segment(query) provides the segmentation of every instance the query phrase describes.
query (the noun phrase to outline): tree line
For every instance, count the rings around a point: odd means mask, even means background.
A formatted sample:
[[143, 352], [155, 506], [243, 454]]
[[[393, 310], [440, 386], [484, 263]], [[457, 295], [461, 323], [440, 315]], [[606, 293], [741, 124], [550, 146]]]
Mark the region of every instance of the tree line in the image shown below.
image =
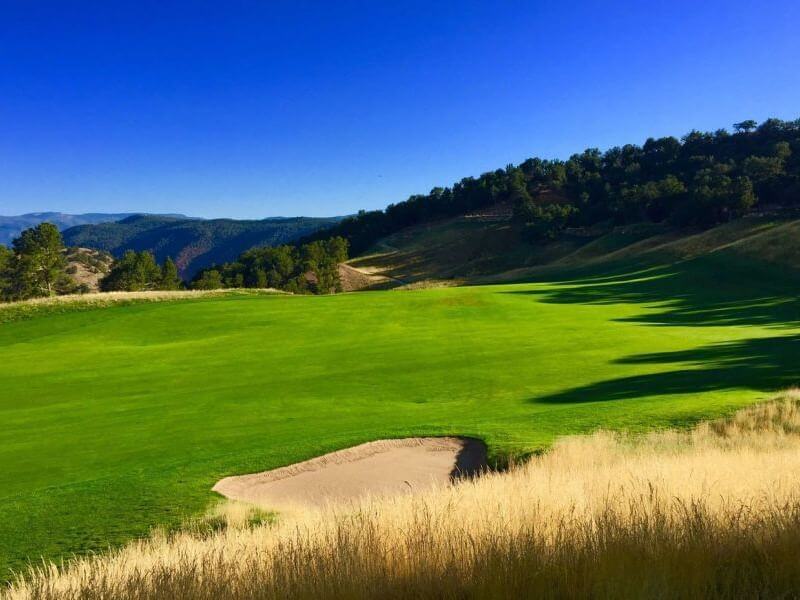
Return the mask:
[[536, 238], [554, 238], [562, 228], [587, 226], [606, 221], [617, 224], [645, 221], [668, 222], [678, 226], [710, 226], [744, 215], [760, 205], [800, 205], [800, 119], [793, 121], [769, 119], [760, 124], [749, 119], [733, 125], [733, 132], [723, 129], [712, 132], [693, 131], [679, 139], [674, 137], [650, 138], [642, 145], [629, 144], [602, 152], [596, 148], [590, 148], [565, 160], [535, 158], [475, 177], [467, 177], [449, 187], [436, 187], [429, 194], [412, 196], [406, 201], [389, 205], [385, 210], [363, 211], [303, 240], [307, 242], [338, 235], [348, 240], [352, 251], [357, 254], [367, 249], [380, 238], [412, 225], [471, 212], [502, 202], [513, 205], [514, 220], [525, 235]]
[[309, 293], [320, 294], [341, 291], [341, 284], [338, 265], [348, 259], [348, 241], [338, 235], [328, 239], [315, 241], [300, 245], [283, 245], [272, 247], [256, 247], [242, 253], [237, 260], [202, 270], [192, 279], [191, 288], [198, 289], [239, 288], [274, 288], [296, 293]]
[[[11, 249], [0, 245], [0, 300], [13, 301], [42, 297], [87, 292], [87, 288], [79, 284], [70, 276], [66, 250], [60, 230], [51, 223], [45, 222], [24, 231], [12, 241]], [[184, 287], [174, 262], [169, 258], [159, 266], [151, 253], [128, 251], [117, 261], [100, 281], [100, 290], [108, 291], [176, 290]]]
[[[296, 293], [331, 293], [342, 290], [337, 266], [348, 258], [348, 243], [341, 236], [297, 246], [256, 247], [242, 253], [237, 260], [200, 271], [190, 284], [192, 289], [248, 288], [275, 288]], [[0, 245], [0, 300], [13, 301], [88, 291], [70, 277], [66, 250], [61, 233], [52, 223], [41, 223], [35, 227], [25, 230], [12, 243], [11, 249]], [[180, 276], [175, 262], [169, 257], [160, 265], [151, 252], [127, 250], [111, 267], [99, 283], [100, 291], [134, 291], [177, 290], [187, 288]]]

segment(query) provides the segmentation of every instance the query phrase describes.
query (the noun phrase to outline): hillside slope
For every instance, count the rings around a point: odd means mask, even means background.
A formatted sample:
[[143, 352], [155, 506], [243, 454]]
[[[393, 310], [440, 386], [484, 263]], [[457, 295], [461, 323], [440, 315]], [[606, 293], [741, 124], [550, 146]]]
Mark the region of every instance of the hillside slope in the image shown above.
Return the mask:
[[109, 252], [118, 257], [127, 250], [148, 250], [154, 253], [159, 263], [169, 256], [174, 259], [183, 277], [190, 278], [201, 268], [233, 260], [242, 252], [254, 246], [288, 243], [337, 222], [339, 218], [310, 218], [304, 217], [282, 218], [270, 218], [262, 220], [242, 220], [224, 219], [200, 220], [171, 217], [136, 215], [115, 223], [79, 226], [65, 230], [64, 235], [66, 245], [97, 248]]
[[646, 223], [614, 227], [610, 225], [570, 229], [553, 241], [523, 242], [508, 220], [489, 219], [468, 215], [407, 228], [383, 239], [365, 253], [348, 262], [354, 268], [389, 279], [398, 285], [421, 282], [492, 283], [528, 280], [556, 273], [664, 265], [706, 254], [725, 252], [736, 254], [739, 260], [755, 260], [800, 270], [800, 247], [793, 237], [800, 233], [800, 220], [793, 216], [750, 216], [709, 229], [687, 228], [677, 229], [663, 225]]
[[105, 252], [94, 249], [70, 247], [66, 251], [67, 266], [66, 271], [83, 293], [90, 292], [98, 292], [100, 281], [109, 271], [114, 261], [112, 256]]

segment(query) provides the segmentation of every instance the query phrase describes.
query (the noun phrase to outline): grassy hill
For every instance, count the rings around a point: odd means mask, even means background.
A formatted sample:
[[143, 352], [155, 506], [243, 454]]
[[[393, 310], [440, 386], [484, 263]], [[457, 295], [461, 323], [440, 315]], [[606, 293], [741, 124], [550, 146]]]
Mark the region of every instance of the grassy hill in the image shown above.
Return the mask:
[[[26, 559], [98, 550], [146, 534], [153, 524], [175, 525], [213, 502], [212, 486], [221, 476], [265, 470], [373, 439], [420, 435], [469, 435], [485, 439], [494, 458], [546, 447], [556, 436], [604, 427], [636, 430], [689, 423], [731, 411], [798, 382], [800, 322], [797, 221], [754, 219], [680, 237], [669, 231], [612, 230], [581, 241], [567, 239], [546, 250], [529, 249], [525, 264], [510, 260], [505, 279], [525, 282], [464, 287], [319, 296], [226, 296], [48, 314], [3, 324], [0, 329], [3, 428], [0, 437], [0, 568], [20, 567]], [[397, 274], [427, 277], [427, 253], [450, 252], [434, 231], [411, 231], [400, 256], [411, 256]], [[480, 270], [503, 253], [489, 250], [462, 264]], [[455, 240], [469, 238], [469, 219], [447, 223]], [[436, 275], [464, 273], [454, 259]]]
[[254, 220], [215, 219], [211, 220], [190, 219], [179, 217], [136, 215], [117, 222], [73, 227], [63, 232], [66, 245], [96, 248], [119, 256], [127, 250], [148, 250], [154, 253], [159, 263], [169, 256], [174, 259], [182, 275], [189, 278], [201, 268], [233, 260], [244, 251], [254, 246], [276, 245], [290, 242], [336, 223], [340, 218], [315, 218], [301, 217]]
[[656, 266], [705, 254], [727, 252], [735, 254], [741, 259], [752, 259], [794, 268], [800, 266], [800, 247], [792, 238], [800, 229], [800, 220], [791, 215], [754, 215], [709, 229], [674, 228], [659, 224], [645, 223], [621, 226], [603, 225], [567, 230], [555, 240], [530, 243], [522, 241], [508, 219], [466, 215], [407, 228], [383, 239], [362, 255], [348, 262], [351, 267], [392, 280], [395, 286], [424, 281], [470, 283], [492, 283], [522, 280], [573, 270], [630, 268], [634, 266]]

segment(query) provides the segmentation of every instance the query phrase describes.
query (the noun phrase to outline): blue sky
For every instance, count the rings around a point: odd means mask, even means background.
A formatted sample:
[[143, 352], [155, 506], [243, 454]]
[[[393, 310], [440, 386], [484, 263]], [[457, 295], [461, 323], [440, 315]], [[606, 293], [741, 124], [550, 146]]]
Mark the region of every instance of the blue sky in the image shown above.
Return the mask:
[[278, 215], [332, 215], [374, 208], [531, 156], [564, 157], [591, 145], [603, 148], [665, 134], [680, 135], [693, 128], [711, 130], [745, 118], [800, 118], [800, 4], [794, 0], [754, 1], [500, 2], [329, 2], [278, 1], [108, 2], [4, 0], [0, 5], [0, 215], [53, 209], [65, 212], [179, 212], [199, 216], [263, 217]]

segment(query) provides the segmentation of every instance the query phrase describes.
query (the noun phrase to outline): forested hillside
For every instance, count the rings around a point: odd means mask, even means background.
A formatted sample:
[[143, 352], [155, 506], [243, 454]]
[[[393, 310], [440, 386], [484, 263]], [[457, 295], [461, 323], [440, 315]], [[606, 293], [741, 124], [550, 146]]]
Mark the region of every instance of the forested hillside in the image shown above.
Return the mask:
[[189, 279], [202, 268], [234, 260], [241, 253], [255, 246], [277, 245], [290, 242], [337, 223], [341, 218], [309, 218], [305, 217], [285, 218], [270, 218], [262, 220], [239, 220], [225, 219], [203, 220], [169, 217], [136, 215], [118, 222], [74, 227], [63, 232], [66, 245], [96, 248], [107, 251], [120, 258], [126, 250], [151, 251], [159, 263], [170, 257], [175, 261], [182, 276]]
[[475, 177], [467, 177], [449, 187], [438, 187], [423, 195], [417, 195], [379, 211], [362, 212], [344, 220], [335, 227], [315, 234], [310, 240], [336, 235], [348, 239], [353, 255], [365, 251], [380, 239], [407, 227], [467, 213], [505, 202], [513, 207], [514, 221], [523, 240], [554, 239], [566, 227], [585, 227], [604, 222], [617, 225], [643, 222], [666, 223], [678, 226], [712, 226], [769, 206], [800, 205], [800, 120], [788, 121], [769, 119], [759, 125], [752, 119], [736, 123], [732, 132], [722, 129], [712, 132], [693, 131], [679, 139], [674, 137], [650, 138], [642, 145], [629, 144], [602, 152], [593, 147], [564, 161], [535, 158]]

